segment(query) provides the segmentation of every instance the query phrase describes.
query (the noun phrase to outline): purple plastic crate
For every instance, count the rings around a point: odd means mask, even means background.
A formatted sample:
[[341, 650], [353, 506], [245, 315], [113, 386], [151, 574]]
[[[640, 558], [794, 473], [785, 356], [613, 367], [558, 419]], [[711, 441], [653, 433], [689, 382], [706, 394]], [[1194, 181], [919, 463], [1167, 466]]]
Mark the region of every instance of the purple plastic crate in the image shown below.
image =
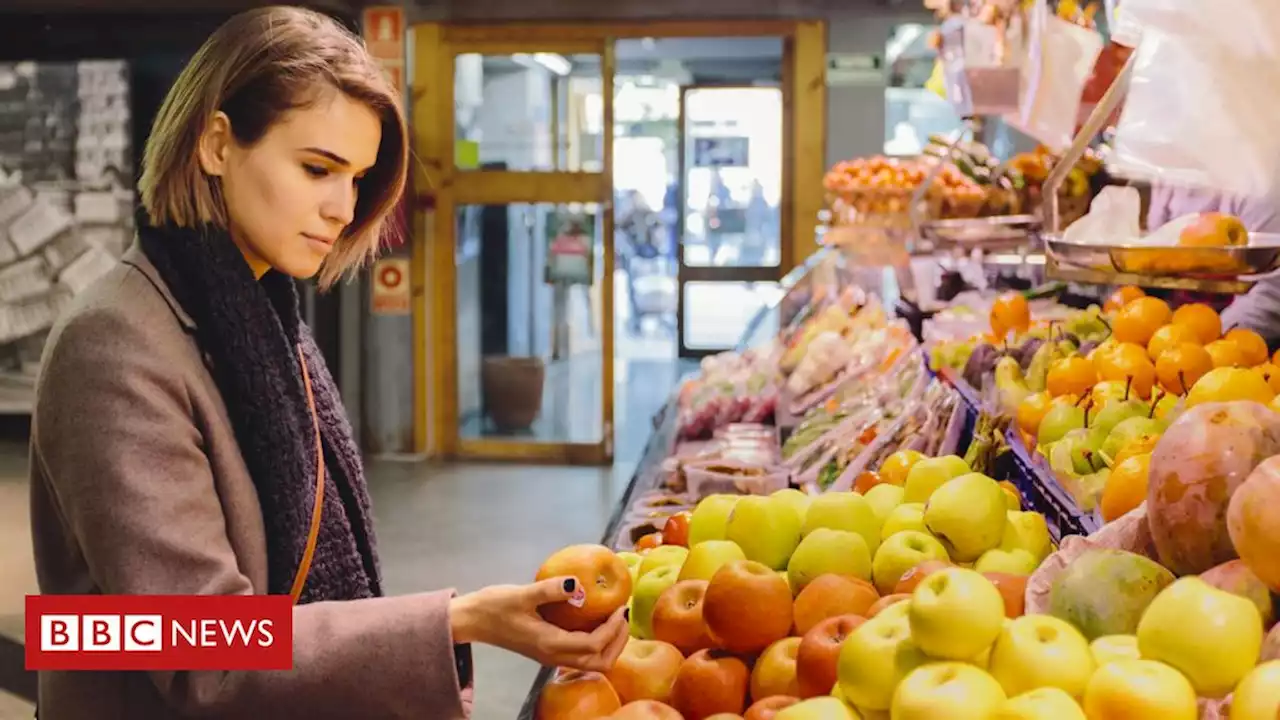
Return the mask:
[[1063, 537], [1071, 535], [1087, 536], [1100, 528], [1101, 524], [1096, 514], [1083, 512], [1072, 497], [1062, 488], [1043, 458], [1026, 447], [1015, 428], [1011, 427], [1006, 434], [1006, 439], [1013, 453], [1015, 470], [1011, 479], [1032, 509], [1044, 515], [1051, 535], [1056, 543], [1060, 543]]

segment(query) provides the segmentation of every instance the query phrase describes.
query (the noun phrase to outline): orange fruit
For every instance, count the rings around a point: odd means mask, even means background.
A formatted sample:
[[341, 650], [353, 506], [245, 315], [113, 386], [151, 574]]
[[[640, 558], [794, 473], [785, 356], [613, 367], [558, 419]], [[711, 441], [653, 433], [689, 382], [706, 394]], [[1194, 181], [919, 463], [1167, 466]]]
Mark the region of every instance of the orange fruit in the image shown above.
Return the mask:
[[1031, 322], [1029, 306], [1025, 297], [1017, 293], [1006, 293], [997, 299], [990, 310], [990, 322], [993, 332], [1002, 338], [1009, 332], [1023, 333], [1029, 329]]
[[880, 482], [900, 486], [904, 485], [906, 477], [912, 467], [926, 457], [920, 452], [908, 449], [896, 451], [883, 461], [879, 470]]
[[1100, 509], [1104, 521], [1109, 522], [1116, 519], [1138, 507], [1146, 499], [1151, 457], [1150, 453], [1130, 457], [1114, 467], [1105, 484], [1100, 502]]
[[1192, 303], [1178, 307], [1173, 313], [1171, 324], [1183, 326], [1193, 330], [1202, 346], [1220, 338], [1222, 330], [1221, 320], [1217, 312], [1211, 307], [1202, 303]]
[[1113, 322], [1113, 334], [1119, 342], [1131, 342], [1145, 347], [1158, 329], [1170, 322], [1172, 313], [1167, 303], [1155, 297], [1142, 297], [1130, 302], [1118, 311]]
[[1185, 342], [1164, 351], [1155, 363], [1156, 375], [1161, 385], [1166, 391], [1178, 395], [1184, 395], [1200, 378], [1214, 367], [1213, 359], [1208, 351], [1197, 343]]
[[1117, 379], [1123, 381], [1124, 377], [1114, 377], [1117, 373], [1110, 371], [1117, 362], [1123, 361], [1127, 364], [1134, 362], [1140, 357], [1147, 357], [1147, 350], [1142, 346], [1132, 343], [1120, 343], [1111, 347], [1107, 352], [1096, 355], [1094, 361], [1099, 377], [1104, 380]]
[[1252, 367], [1252, 370], [1260, 374], [1272, 389], [1272, 390], [1280, 394], [1280, 368], [1271, 362], [1268, 362]]
[[1274, 365], [1280, 366], [1280, 349], [1278, 349], [1272, 357], [1272, 361]]
[[1234, 343], [1239, 347], [1244, 366], [1251, 367], [1267, 362], [1269, 354], [1266, 342], [1257, 332], [1243, 328], [1233, 328], [1226, 333], [1223, 339]]
[[1037, 433], [1039, 424], [1052, 405], [1053, 396], [1048, 391], [1042, 391], [1027, 396], [1019, 405], [1016, 411], [1016, 421], [1019, 428], [1028, 433], [1033, 435]]
[[1239, 347], [1236, 343], [1221, 338], [1204, 346], [1211, 357], [1215, 368], [1224, 367], [1239, 367], [1244, 365], [1244, 358]]
[[1197, 334], [1190, 328], [1175, 324], [1169, 324], [1158, 329], [1152, 337], [1147, 346], [1148, 356], [1152, 361], [1156, 361], [1164, 351], [1183, 343], [1199, 343]]
[[1051, 395], [1058, 396], [1070, 394], [1081, 395], [1086, 394], [1097, 381], [1097, 374], [1092, 363], [1082, 356], [1072, 356], [1056, 361], [1049, 369], [1046, 380], [1046, 388]]
[[1161, 435], [1147, 433], [1139, 436], [1122, 447], [1113, 460], [1113, 467], [1118, 467], [1130, 458], [1152, 453], [1159, 442]]
[[1132, 301], [1145, 296], [1145, 292], [1141, 289], [1135, 286], [1123, 286], [1111, 293], [1105, 302], [1103, 308], [1104, 312], [1110, 312], [1119, 310]]
[[1121, 351], [1109, 355], [1100, 378], [1105, 381], [1131, 382], [1131, 392], [1142, 398], [1149, 398], [1156, 379], [1155, 367], [1145, 351]]

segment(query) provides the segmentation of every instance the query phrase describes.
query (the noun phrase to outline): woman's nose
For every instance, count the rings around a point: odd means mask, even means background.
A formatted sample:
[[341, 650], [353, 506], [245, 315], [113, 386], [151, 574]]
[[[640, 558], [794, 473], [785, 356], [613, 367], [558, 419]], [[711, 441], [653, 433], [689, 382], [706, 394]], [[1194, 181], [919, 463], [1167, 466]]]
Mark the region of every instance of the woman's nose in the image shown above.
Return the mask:
[[353, 185], [340, 184], [326, 199], [321, 208], [322, 215], [326, 221], [340, 223], [345, 227], [354, 221], [354, 210], [356, 203], [356, 191]]

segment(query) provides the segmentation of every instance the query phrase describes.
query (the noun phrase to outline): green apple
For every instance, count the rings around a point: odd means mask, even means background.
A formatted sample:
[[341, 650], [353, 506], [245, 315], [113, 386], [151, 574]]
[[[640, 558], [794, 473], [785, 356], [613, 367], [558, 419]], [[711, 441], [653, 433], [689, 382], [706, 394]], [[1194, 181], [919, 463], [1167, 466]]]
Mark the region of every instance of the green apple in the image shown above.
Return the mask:
[[1006, 701], [998, 714], [993, 717], [999, 720], [1086, 720], [1086, 716], [1076, 700], [1058, 687], [1044, 687], [1021, 694]]
[[631, 635], [639, 639], [653, 640], [652, 614], [660, 595], [668, 588], [678, 582], [679, 566], [668, 565], [657, 569], [648, 574], [642, 575], [633, 588], [630, 618]]
[[912, 640], [910, 627], [906, 618], [900, 615], [878, 615], [859, 626], [841, 645], [837, 663], [837, 674], [839, 690], [845, 699], [858, 707], [885, 712], [890, 709], [895, 689], [908, 673], [930, 661]]
[[990, 672], [1009, 696], [1016, 696], [1039, 688], [1054, 687], [1061, 689], [1074, 698], [1081, 698], [1096, 665], [1089, 644], [1082, 634], [1067, 622], [1051, 616], [1033, 614], [1015, 618], [1000, 634], [991, 653]]
[[682, 566], [686, 560], [689, 553], [687, 548], [675, 545], [662, 545], [647, 551], [642, 557], [637, 576], [642, 577], [659, 567], [674, 566], [678, 568]]
[[903, 574], [917, 565], [928, 560], [949, 560], [946, 550], [938, 540], [923, 532], [907, 530], [896, 533], [883, 541], [873, 557], [872, 568], [873, 582], [882, 596], [892, 594], [893, 590]]
[[827, 696], [808, 699], [784, 708], [773, 716], [774, 720], [860, 720], [850, 707], [835, 697]]
[[882, 483], [873, 487], [864, 493], [864, 497], [871, 506], [879, 522], [883, 526], [892, 510], [902, 504], [905, 492], [902, 486]]
[[1053, 403], [1042, 419], [1037, 432], [1037, 445], [1043, 448], [1062, 439], [1069, 431], [1085, 427], [1085, 412], [1082, 408], [1066, 403]]
[[1006, 494], [996, 481], [980, 473], [969, 473], [945, 483], [935, 491], [926, 504], [924, 519], [928, 531], [942, 542], [955, 562], [974, 562], [985, 552], [998, 546], [1003, 538], [1008, 512], [1005, 499]]
[[869, 550], [874, 553], [880, 542], [880, 523], [870, 503], [860, 494], [853, 492], [828, 492], [819, 496], [812, 501], [802, 527], [802, 535], [806, 536], [817, 529], [822, 528], [851, 531], [862, 536]]
[[925, 505], [921, 503], [905, 503], [897, 506], [890, 511], [881, 529], [881, 543], [892, 535], [905, 530], [909, 530], [928, 533], [924, 520], [924, 513]]
[[963, 661], [975, 658], [993, 644], [1001, 632], [1005, 618], [1003, 598], [993, 583], [975, 571], [961, 568], [948, 568], [927, 576], [913, 592], [909, 612], [910, 625], [914, 641], [929, 656], [937, 659]]
[[785, 488], [772, 493], [772, 497], [782, 500], [792, 507], [796, 512], [801, 520], [803, 522], [813, 498], [805, 493], [794, 488]]
[[1007, 550], [996, 548], [983, 553], [975, 563], [973, 569], [981, 573], [996, 572], [1022, 576], [1028, 576], [1035, 572], [1040, 563], [1030, 553], [1020, 549]]
[[639, 576], [638, 571], [643, 557], [637, 553], [628, 551], [623, 552], [618, 552], [617, 556], [625, 562], [631, 575], [632, 583], [633, 587]]
[[1231, 707], [1231, 720], [1275, 720], [1280, 714], [1280, 661], [1270, 661], [1257, 666], [1242, 680], [1234, 692]]
[[702, 499], [693, 510], [690, 521], [688, 541], [690, 548], [707, 540], [726, 540], [727, 525], [730, 514], [741, 497], [737, 495], [715, 494]]
[[1231, 692], [1256, 664], [1262, 646], [1262, 621], [1256, 605], [1250, 600], [1212, 587], [1196, 576], [1183, 576], [1161, 591], [1144, 611], [1136, 632], [1142, 658], [1163, 662], [1182, 672], [1190, 681], [1197, 694], [1202, 697], [1220, 698]]
[[935, 490], [950, 480], [972, 471], [962, 458], [952, 455], [934, 458], [927, 458], [916, 463], [908, 473], [904, 486], [904, 495], [903, 502], [912, 503], [925, 503]]
[[786, 501], [767, 496], [745, 496], [738, 501], [729, 517], [726, 534], [726, 539], [737, 543], [748, 559], [765, 565], [774, 570], [785, 569], [788, 561], [801, 539], [801, 522], [792, 508]]
[[1135, 417], [1147, 417], [1151, 409], [1145, 402], [1135, 399], [1117, 400], [1109, 402], [1098, 412], [1090, 416], [1090, 430], [1098, 435], [1100, 444], [1120, 422]]
[[801, 590], [820, 575], [829, 573], [854, 576], [867, 581], [871, 580], [871, 554], [862, 536], [854, 532], [824, 528], [817, 528], [804, 537], [790, 559], [787, 569], [787, 574], [794, 595], [798, 595]]
[[1089, 646], [1095, 662], [1098, 667], [1117, 660], [1133, 660], [1141, 659], [1137, 636], [1129, 634], [1120, 634], [1116, 635], [1107, 635], [1096, 638]]
[[1115, 458], [1122, 449], [1130, 442], [1143, 435], [1160, 435], [1164, 430], [1165, 426], [1163, 421], [1144, 417], [1131, 417], [1117, 424], [1108, 435], [1101, 447], [1101, 451], [1107, 458]]
[[975, 666], [959, 662], [939, 662], [925, 665], [914, 670], [904, 678], [894, 694], [891, 712], [892, 720], [936, 720], [943, 717], [949, 720], [990, 720], [1006, 701], [1006, 696], [998, 683], [987, 673]]
[[687, 557], [680, 570], [679, 579], [684, 580], [694, 579], [709, 581], [716, 571], [729, 562], [747, 559], [745, 554], [737, 544], [727, 540], [708, 540], [694, 546], [690, 549]]
[[999, 547], [1005, 550], [1021, 549], [1032, 555], [1039, 564], [1053, 552], [1053, 545], [1045, 517], [1041, 513], [1030, 511], [1008, 511], [1007, 521]]

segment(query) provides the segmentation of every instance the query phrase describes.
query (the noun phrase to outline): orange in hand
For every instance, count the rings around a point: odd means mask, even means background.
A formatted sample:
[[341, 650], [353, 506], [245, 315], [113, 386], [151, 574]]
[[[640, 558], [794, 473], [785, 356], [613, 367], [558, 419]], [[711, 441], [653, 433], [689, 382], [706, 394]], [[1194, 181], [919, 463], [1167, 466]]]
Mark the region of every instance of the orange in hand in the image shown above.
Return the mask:
[[1205, 374], [1214, 368], [1213, 359], [1205, 348], [1195, 343], [1187, 342], [1163, 351], [1156, 363], [1156, 375], [1162, 387], [1167, 391], [1176, 395], [1184, 395]]
[[1252, 367], [1267, 362], [1268, 358], [1268, 349], [1265, 340], [1256, 332], [1242, 328], [1233, 328], [1227, 332], [1223, 339], [1235, 343], [1239, 348], [1243, 365], [1247, 367]]
[[1068, 394], [1083, 395], [1088, 392], [1097, 381], [1097, 374], [1092, 363], [1084, 357], [1078, 356], [1072, 356], [1057, 361], [1049, 369], [1046, 380], [1046, 388], [1050, 394], [1055, 397]]
[[1008, 332], [1023, 333], [1029, 329], [1031, 322], [1029, 306], [1025, 297], [1016, 293], [1006, 293], [996, 300], [990, 311], [990, 324], [995, 335], [1002, 338], [1006, 336]]
[[1141, 297], [1124, 306], [1117, 314], [1113, 322], [1113, 334], [1119, 342], [1131, 342], [1145, 347], [1159, 329], [1170, 322], [1172, 313], [1167, 303], [1155, 297]]
[[1173, 313], [1172, 324], [1186, 327], [1194, 332], [1202, 345], [1210, 343], [1220, 338], [1222, 330], [1221, 320], [1217, 312], [1211, 307], [1202, 303], [1192, 303], [1178, 307]]

